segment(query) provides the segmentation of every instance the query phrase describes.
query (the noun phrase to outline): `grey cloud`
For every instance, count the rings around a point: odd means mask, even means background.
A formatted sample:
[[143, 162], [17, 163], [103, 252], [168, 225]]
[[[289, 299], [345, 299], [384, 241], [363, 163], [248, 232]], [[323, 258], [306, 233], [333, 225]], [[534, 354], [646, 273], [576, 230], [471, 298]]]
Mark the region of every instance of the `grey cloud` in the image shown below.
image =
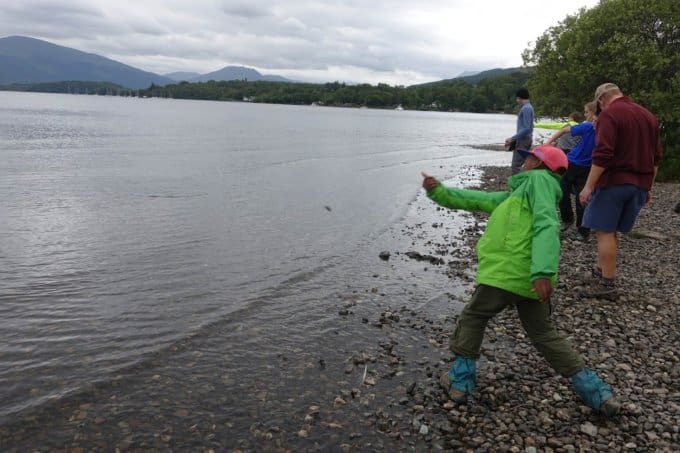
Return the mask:
[[119, 24], [108, 20], [102, 10], [93, 5], [78, 3], [31, 2], [27, 1], [13, 3], [0, 9], [0, 20], [1, 28], [5, 33], [18, 34], [32, 36], [38, 35], [45, 39], [87, 39], [97, 33], [109, 35], [116, 35], [125, 33], [125, 28]]
[[[424, 23], [408, 20], [413, 13], [434, 14], [463, 0], [432, 0], [421, 5], [405, 0], [375, 0], [369, 4], [363, 0], [247, 1], [223, 0], [219, 2], [199, 0], [150, 0], [131, 2], [120, 0], [115, 3], [107, 3], [103, 0], [23, 0], [0, 8], [0, 29], [5, 34], [21, 34], [55, 41], [60, 44], [127, 62], [144, 62], [140, 69], [156, 71], [191, 70], [206, 72], [231, 64], [250, 66], [272, 73], [313, 71], [320, 72], [332, 67], [359, 68], [363, 71], [386, 73], [409, 72], [425, 74], [433, 79], [451, 77], [466, 69], [472, 69], [469, 61], [437, 53], [437, 46], [442, 39]], [[167, 68], [171, 62], [182, 62], [183, 67]], [[476, 65], [484, 65], [480, 58]]]
[[95, 5], [80, 1], [65, 2], [41, 1], [29, 1], [18, 2], [7, 2], [0, 11], [1, 14], [10, 18], [23, 19], [29, 19], [37, 15], [42, 16], [48, 15], [53, 17], [62, 18], [71, 16], [78, 17], [103, 17], [103, 11]]
[[162, 26], [156, 22], [146, 21], [136, 21], [127, 25], [133, 33], [144, 35], [161, 36], [166, 36], [171, 32], [167, 28]]
[[270, 15], [268, 7], [264, 7], [260, 5], [256, 6], [249, 2], [245, 2], [240, 4], [235, 4], [232, 2], [228, 2], [222, 7], [222, 11], [227, 15], [243, 19], [254, 19], [264, 17]]

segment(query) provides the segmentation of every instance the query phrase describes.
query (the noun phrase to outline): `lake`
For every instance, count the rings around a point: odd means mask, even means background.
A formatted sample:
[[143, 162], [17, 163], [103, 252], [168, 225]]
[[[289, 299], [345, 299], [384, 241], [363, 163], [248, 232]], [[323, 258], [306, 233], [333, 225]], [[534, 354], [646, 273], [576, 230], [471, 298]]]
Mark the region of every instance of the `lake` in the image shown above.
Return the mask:
[[[339, 346], [361, 341], [362, 332], [337, 330], [337, 303], [360, 288], [370, 287], [391, 272], [380, 288], [381, 296], [416, 309], [439, 303], [438, 295], [451, 290], [452, 282], [407, 260], [382, 261], [377, 255], [382, 250], [406, 252], [417, 242], [404, 231], [410, 223], [439, 221], [438, 214], [420, 188], [420, 170], [457, 183], [473, 181], [481, 164], [509, 165], [510, 154], [474, 149], [472, 145], [500, 143], [515, 131], [514, 115], [424, 112], [0, 92], [0, 389], [0, 422], [12, 422], [18, 415], [65, 401], [97, 385], [119, 384], [152, 395], [156, 375], [181, 380], [213, 375], [227, 390], [241, 392], [240, 382], [266, 376], [267, 364], [284, 354], [314, 358], [317, 350], [337, 351]], [[209, 389], [192, 397], [196, 405], [211, 399]], [[234, 407], [229, 416], [238, 420], [240, 408]], [[148, 376], [148, 384], [133, 381]], [[417, 281], [418, 291], [407, 289]], [[147, 405], [147, 396], [135, 400]]]

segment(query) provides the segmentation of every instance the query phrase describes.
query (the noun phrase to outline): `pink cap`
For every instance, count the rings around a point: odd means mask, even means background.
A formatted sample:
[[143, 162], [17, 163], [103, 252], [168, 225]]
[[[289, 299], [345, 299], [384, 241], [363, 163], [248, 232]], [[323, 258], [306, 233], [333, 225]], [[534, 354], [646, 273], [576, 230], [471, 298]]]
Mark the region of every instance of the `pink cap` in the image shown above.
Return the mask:
[[565, 153], [561, 149], [551, 145], [541, 145], [534, 148], [530, 151], [524, 150], [517, 150], [521, 155], [525, 156], [533, 155], [544, 163], [552, 171], [557, 173], [561, 170], [566, 170], [568, 167], [568, 160]]

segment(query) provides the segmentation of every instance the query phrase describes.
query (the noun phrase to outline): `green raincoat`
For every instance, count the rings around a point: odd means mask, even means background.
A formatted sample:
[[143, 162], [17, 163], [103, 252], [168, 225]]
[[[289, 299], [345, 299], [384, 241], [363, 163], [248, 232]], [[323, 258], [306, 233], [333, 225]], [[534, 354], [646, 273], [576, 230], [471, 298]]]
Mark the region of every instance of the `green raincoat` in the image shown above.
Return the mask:
[[440, 205], [452, 209], [461, 209], [471, 211], [483, 211], [491, 214], [485, 231], [477, 245], [478, 267], [476, 278], [477, 283], [499, 288], [532, 299], [538, 299], [537, 294], [532, 291], [534, 279], [549, 278], [554, 286], [557, 280], [560, 248], [559, 229], [556, 206], [562, 196], [559, 181], [559, 176], [547, 170], [529, 170], [516, 174], [508, 179], [509, 192], [487, 192], [446, 187], [440, 184], [428, 193], [428, 197]]

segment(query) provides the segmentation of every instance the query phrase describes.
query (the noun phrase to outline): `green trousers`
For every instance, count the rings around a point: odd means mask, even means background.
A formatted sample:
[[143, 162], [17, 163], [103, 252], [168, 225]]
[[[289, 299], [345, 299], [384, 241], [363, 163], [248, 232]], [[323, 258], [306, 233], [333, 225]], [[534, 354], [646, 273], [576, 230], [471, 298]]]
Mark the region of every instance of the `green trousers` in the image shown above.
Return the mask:
[[471, 301], [467, 304], [460, 316], [455, 330], [450, 340], [450, 350], [457, 356], [473, 359], [478, 359], [485, 329], [489, 320], [509, 305], [515, 305], [524, 329], [533, 345], [557, 372], [566, 377], [571, 376], [584, 368], [584, 362], [580, 355], [573, 349], [571, 345], [552, 325], [550, 321], [550, 304], [531, 299], [494, 287], [483, 285], [479, 285], [476, 289]]

